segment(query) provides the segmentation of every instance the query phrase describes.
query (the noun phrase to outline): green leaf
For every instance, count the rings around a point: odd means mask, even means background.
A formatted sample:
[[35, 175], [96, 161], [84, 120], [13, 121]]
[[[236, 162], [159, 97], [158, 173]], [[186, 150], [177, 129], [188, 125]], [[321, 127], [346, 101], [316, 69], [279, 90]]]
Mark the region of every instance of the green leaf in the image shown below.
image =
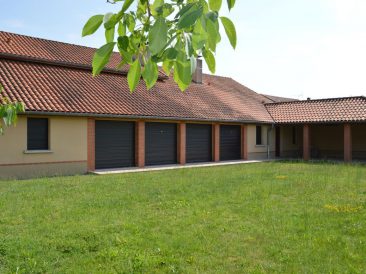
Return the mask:
[[138, 58], [136, 58], [136, 59], [130, 67], [127, 77], [128, 83], [130, 90], [131, 93], [134, 92], [139, 82], [141, 75], [141, 65]]
[[132, 53], [130, 53], [128, 49], [129, 47], [129, 38], [126, 36], [119, 36], [117, 40], [117, 44], [121, 57], [122, 55], [122, 60], [127, 63], [130, 64], [133, 62], [132, 57], [133, 56]]
[[100, 26], [103, 22], [104, 15], [95, 15], [91, 17], [84, 26], [82, 32], [82, 37], [93, 34]]
[[155, 22], [150, 31], [148, 39], [149, 39], [149, 48], [152, 55], [158, 54], [161, 50], [163, 50], [167, 42], [168, 34], [168, 27], [166, 23], [164, 18], [160, 17], [159, 17]]
[[235, 0], [227, 0], [227, 2], [229, 10], [230, 10], [234, 7], [235, 3]]
[[121, 21], [120, 20], [118, 27], [118, 35], [120, 36], [124, 36], [126, 33], [126, 28], [125, 24]]
[[192, 26], [196, 23], [197, 19], [201, 16], [203, 12], [203, 8], [198, 6], [199, 5], [194, 5], [188, 10], [179, 18], [177, 26], [180, 29], [187, 28]]
[[21, 102], [17, 102], [18, 103], [15, 103], [17, 113], [18, 112], [25, 112], [25, 105]]
[[213, 54], [210, 50], [203, 49], [202, 53], [205, 60], [211, 73], [215, 73], [216, 64], [214, 55]]
[[115, 31], [114, 26], [113, 28], [107, 29], [105, 30], [105, 34], [106, 42], [109, 43], [114, 41], [114, 37]]
[[155, 0], [151, 6], [150, 11], [151, 9], [151, 13], [155, 18], [158, 14], [159, 16], [162, 12], [162, 9], [160, 9], [164, 4], [164, 0]]
[[182, 91], [186, 90], [190, 84], [192, 80], [191, 67], [191, 61], [187, 59], [187, 58], [184, 52], [179, 52], [177, 58], [177, 59], [174, 65], [174, 79], [175, 81], [178, 85], [181, 90]]
[[105, 29], [107, 29], [114, 28], [118, 21], [118, 18], [117, 14], [112, 13], [109, 13], [105, 14], [103, 21], [104, 21], [104, 25]]
[[174, 7], [170, 4], [167, 3], [163, 5], [162, 8], [162, 14], [164, 18], [166, 18], [174, 12]]
[[136, 25], [136, 22], [133, 16], [129, 14], [127, 14], [126, 17], [126, 21], [128, 29], [131, 33], [133, 32]]
[[237, 40], [236, 30], [234, 25], [231, 20], [226, 17], [220, 17], [222, 23], [224, 27], [226, 33], [232, 46], [234, 49], [236, 48]]
[[205, 15], [208, 20], [209, 18], [212, 22], [216, 22], [218, 19], [218, 14], [217, 12], [213, 12], [211, 11], [209, 12]]
[[122, 7], [121, 13], [124, 13], [131, 5], [134, 1], [135, 0], [125, 0], [125, 1]]
[[93, 69], [93, 76], [95, 76], [99, 74], [103, 69], [106, 64], [108, 63], [110, 58], [113, 51], [114, 45], [115, 47], [115, 42], [111, 42], [104, 45], [96, 51], [93, 57], [92, 65]]
[[204, 47], [207, 40], [207, 34], [202, 25], [201, 19], [200, 21], [199, 19], [195, 25], [192, 36], [192, 45], [195, 50], [198, 50], [203, 48]]
[[137, 9], [136, 13], [137, 17], [139, 17], [144, 16], [147, 12], [147, 0], [141, 0], [143, 1], [138, 1]]
[[150, 90], [155, 84], [158, 78], [158, 69], [157, 64], [151, 61], [151, 59], [150, 58], [146, 64], [145, 63], [144, 69], [142, 73], [143, 78], [146, 84], [147, 89]]
[[126, 36], [119, 36], [117, 40], [118, 44], [118, 48], [119, 50], [123, 50], [127, 51], [129, 46], [129, 38]]
[[209, 49], [211, 49], [214, 53], [216, 50], [216, 45], [218, 41], [218, 31], [216, 27], [214, 22], [212, 22], [209, 18], [206, 23], [207, 32], [208, 36], [208, 38], [207, 40]]
[[174, 60], [177, 57], [178, 53], [178, 51], [174, 48], [169, 48], [167, 49], [166, 49], [163, 56], [165, 56], [163, 57], [170, 60]]
[[173, 67], [174, 63], [173, 61], [166, 59], [165, 61], [164, 59], [163, 65], [163, 69], [164, 71], [167, 75], [168, 76], [170, 75], [172, 67]]
[[211, 10], [215, 11], [219, 11], [221, 7], [222, 3], [222, 0], [209, 0], [208, 3], [209, 1], [209, 6]]
[[175, 19], [176, 19], [182, 16], [192, 8], [195, 4], [193, 3], [189, 3], [187, 4], [176, 14]]

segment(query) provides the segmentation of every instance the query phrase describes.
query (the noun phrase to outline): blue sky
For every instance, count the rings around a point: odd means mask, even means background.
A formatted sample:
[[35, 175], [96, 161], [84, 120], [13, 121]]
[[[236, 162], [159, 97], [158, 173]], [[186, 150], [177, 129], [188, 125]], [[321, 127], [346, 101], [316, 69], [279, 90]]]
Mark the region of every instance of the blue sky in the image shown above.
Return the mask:
[[[355, 95], [366, 95], [366, 0], [237, 0], [236, 6], [230, 14], [225, 8], [224, 14], [230, 17], [236, 25], [238, 34], [238, 43], [236, 51], [232, 50], [225, 36], [217, 51], [217, 74], [231, 77], [258, 92], [281, 96], [300, 98], [312, 98], [337, 97]], [[78, 44], [98, 47], [104, 43], [104, 35], [99, 31], [95, 36], [84, 38], [80, 36], [82, 26], [91, 15], [112, 11], [119, 7], [115, 5], [107, 4], [105, 0], [68, 0], [56, 1], [34, 0], [22, 0], [12, 1], [0, 0], [2, 14], [0, 18], [0, 30], [7, 31]]]

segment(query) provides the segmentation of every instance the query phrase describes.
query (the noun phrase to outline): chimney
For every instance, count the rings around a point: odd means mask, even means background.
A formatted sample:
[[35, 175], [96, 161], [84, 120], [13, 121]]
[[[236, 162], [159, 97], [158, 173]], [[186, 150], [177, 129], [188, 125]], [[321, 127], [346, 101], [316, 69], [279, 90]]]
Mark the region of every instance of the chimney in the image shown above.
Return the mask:
[[202, 72], [202, 59], [198, 57], [196, 63], [196, 69], [192, 76], [192, 81], [195, 83], [202, 84], [203, 79]]

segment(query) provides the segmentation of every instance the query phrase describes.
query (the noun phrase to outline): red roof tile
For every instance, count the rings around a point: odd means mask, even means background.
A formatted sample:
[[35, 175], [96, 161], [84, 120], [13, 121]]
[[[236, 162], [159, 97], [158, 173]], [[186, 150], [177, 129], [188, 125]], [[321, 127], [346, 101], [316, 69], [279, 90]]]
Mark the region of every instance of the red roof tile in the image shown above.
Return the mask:
[[266, 104], [267, 109], [276, 123], [313, 123], [336, 122], [366, 122], [366, 97], [347, 97], [345, 98], [324, 99], [318, 100], [312, 100], [298, 101], [278, 103]]
[[[49, 40], [11, 33], [2, 31], [0, 31], [0, 53], [4, 55], [8, 55], [11, 57], [21, 57], [33, 60], [45, 61], [50, 62], [67, 65], [77, 65], [91, 68], [92, 59], [96, 49], [88, 47], [71, 44]], [[117, 71], [124, 73], [128, 72], [128, 65], [123, 66], [120, 70], [117, 70], [117, 66], [121, 61], [120, 53], [114, 52], [110, 58], [110, 62], [106, 65], [106, 69]], [[162, 71], [159, 72], [159, 77], [166, 77], [166, 74]]]
[[285, 102], [297, 101], [299, 100], [291, 98], [275, 96], [271, 95], [261, 94], [263, 96], [269, 99], [270, 100], [274, 103]]
[[[177, 86], [171, 78], [162, 77], [151, 91], [147, 91], [142, 81], [135, 92], [130, 95], [125, 75], [104, 72], [97, 77], [92, 77], [90, 65], [95, 49], [25, 36], [0, 31], [0, 82], [5, 88], [5, 94], [13, 100], [25, 102], [27, 112], [50, 112], [91, 115], [131, 116], [216, 121], [282, 123], [366, 121], [366, 97], [272, 103], [289, 99], [258, 94], [229, 78], [214, 76], [204, 75], [202, 84], [192, 84], [185, 93], [180, 92]], [[121, 59], [117, 52], [111, 59], [108, 68], [113, 71]]]
[[24, 102], [27, 111], [57, 112], [91, 114], [98, 114], [136, 116], [218, 121], [248, 121], [273, 122], [262, 102], [271, 102], [258, 94], [228, 78], [204, 75], [204, 84], [192, 84], [185, 93], [181, 92], [171, 78], [164, 81], [158, 81], [157, 85], [151, 90], [147, 91], [142, 81], [132, 95], [129, 91], [126, 77], [118, 74], [103, 73], [96, 77], [92, 77], [90, 71], [22, 61], [6, 60], [0, 58], [0, 81], [4, 86], [6, 95], [12, 99]]
[[[0, 52], [14, 55], [34, 58], [57, 62], [63, 62], [71, 64], [87, 65], [90, 66], [96, 49], [87, 47], [64, 43], [33, 37], [0, 31]], [[111, 69], [115, 69], [121, 60], [120, 55], [116, 52], [111, 58], [111, 62], [106, 66]]]

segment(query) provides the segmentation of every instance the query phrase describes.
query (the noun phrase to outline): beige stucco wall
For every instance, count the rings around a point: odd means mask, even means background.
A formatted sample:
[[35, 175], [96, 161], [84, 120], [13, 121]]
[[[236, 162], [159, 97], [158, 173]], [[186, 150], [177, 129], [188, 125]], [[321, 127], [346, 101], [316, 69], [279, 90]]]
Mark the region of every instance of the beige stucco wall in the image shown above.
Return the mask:
[[[274, 127], [273, 129], [271, 125], [262, 125], [262, 131], [263, 145], [256, 145], [256, 125], [248, 125], [247, 128], [247, 137], [248, 143], [247, 141], [248, 151], [248, 159], [250, 160], [267, 159], [267, 149], [268, 149], [267, 145], [269, 145], [270, 156], [270, 158], [274, 158], [275, 150], [275, 129]], [[268, 143], [267, 136], [267, 132], [269, 132], [269, 144]]]
[[[28, 173], [32, 176], [47, 174], [52, 174], [51, 169], [58, 172], [52, 172], [59, 174], [69, 174], [86, 172], [87, 168], [86, 164], [87, 158], [87, 119], [74, 117], [61, 117], [53, 116], [49, 117], [49, 143], [50, 153], [26, 153], [27, 145], [27, 118], [24, 116], [20, 116], [16, 127], [7, 128], [4, 135], [0, 137], [0, 177], [14, 177], [18, 174], [24, 173], [29, 167], [32, 162], [31, 168], [32, 172]], [[45, 172], [46, 168], [50, 168], [50, 172]]]
[[64, 162], [60, 163], [35, 164], [18, 165], [12, 166], [0, 166], [0, 179], [26, 179], [40, 177], [61, 176], [70, 175], [85, 174], [87, 169], [87, 164], [84, 162]]

